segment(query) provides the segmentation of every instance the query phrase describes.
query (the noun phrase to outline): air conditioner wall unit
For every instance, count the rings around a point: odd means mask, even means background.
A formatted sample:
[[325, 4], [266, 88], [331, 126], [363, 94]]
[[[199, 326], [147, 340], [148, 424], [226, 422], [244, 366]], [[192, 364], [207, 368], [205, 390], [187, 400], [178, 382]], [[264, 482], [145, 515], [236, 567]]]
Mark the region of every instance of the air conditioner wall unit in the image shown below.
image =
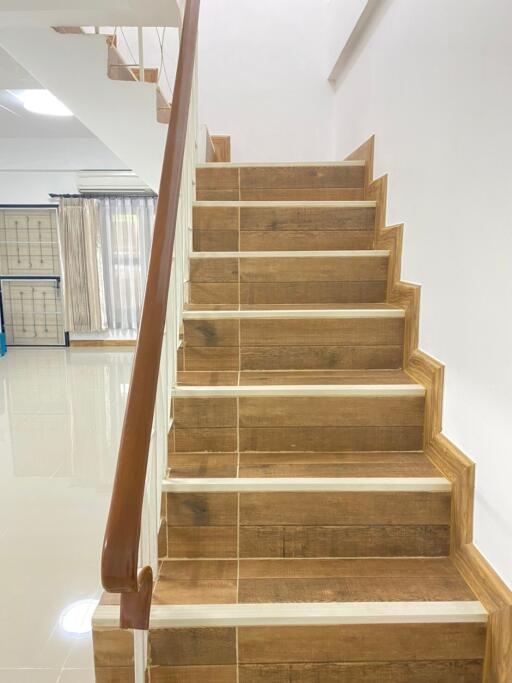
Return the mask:
[[81, 171], [77, 173], [77, 186], [80, 193], [87, 194], [128, 194], [155, 195], [149, 186], [144, 183], [137, 175], [130, 171]]

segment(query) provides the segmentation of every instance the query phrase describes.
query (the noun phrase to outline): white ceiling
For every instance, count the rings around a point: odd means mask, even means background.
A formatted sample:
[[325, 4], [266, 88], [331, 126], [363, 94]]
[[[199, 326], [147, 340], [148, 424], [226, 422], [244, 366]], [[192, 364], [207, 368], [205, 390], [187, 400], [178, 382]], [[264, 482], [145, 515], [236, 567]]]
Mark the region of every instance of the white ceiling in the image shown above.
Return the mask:
[[76, 137], [80, 138], [93, 137], [92, 133], [75, 117], [55, 117], [36, 114], [25, 110], [19, 99], [9, 92], [24, 89], [35, 89], [43, 87], [6, 52], [0, 47], [0, 138], [65, 138]]
[[130, 26], [178, 26], [180, 22], [180, 11], [182, 0], [104, 0], [0, 0], [0, 23], [4, 26], [52, 26], [56, 25], [75, 26], [103, 26], [107, 25]]
[[26, 71], [4, 50], [0, 46], [0, 90], [7, 89], [14, 89], [35, 88], [40, 87], [33, 77]]
[[[6, 90], [0, 90], [0, 138], [89, 138], [94, 136], [76, 117], [64, 117], [46, 116], [26, 111], [19, 99]], [[36, 83], [29, 87], [42, 87]]]

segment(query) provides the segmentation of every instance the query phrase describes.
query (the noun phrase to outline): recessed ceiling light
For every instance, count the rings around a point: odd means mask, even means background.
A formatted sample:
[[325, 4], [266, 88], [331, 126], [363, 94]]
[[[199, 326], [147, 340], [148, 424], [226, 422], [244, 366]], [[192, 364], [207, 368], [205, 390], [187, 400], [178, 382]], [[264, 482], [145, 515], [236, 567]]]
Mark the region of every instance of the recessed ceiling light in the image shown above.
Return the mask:
[[92, 616], [98, 604], [98, 600], [92, 599], [85, 599], [73, 603], [64, 609], [60, 617], [60, 623], [63, 630], [67, 633], [74, 636], [84, 636], [91, 632], [92, 626]]
[[73, 113], [48, 90], [40, 89], [30, 89], [18, 91], [13, 93], [23, 104], [24, 108], [29, 111], [34, 113], [51, 116], [66, 117], [73, 116]]

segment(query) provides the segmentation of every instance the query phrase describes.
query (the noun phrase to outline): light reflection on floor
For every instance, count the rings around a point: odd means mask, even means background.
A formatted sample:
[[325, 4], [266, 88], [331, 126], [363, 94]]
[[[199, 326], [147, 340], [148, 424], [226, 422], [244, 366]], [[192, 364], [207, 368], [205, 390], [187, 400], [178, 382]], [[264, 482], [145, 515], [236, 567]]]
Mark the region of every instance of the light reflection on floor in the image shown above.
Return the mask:
[[67, 349], [11, 349], [0, 361], [0, 530], [2, 603], [0, 623], [0, 683], [94, 683], [90, 634], [72, 635], [63, 628], [60, 615], [72, 602], [99, 597], [99, 562], [102, 538], [131, 368], [132, 350]]

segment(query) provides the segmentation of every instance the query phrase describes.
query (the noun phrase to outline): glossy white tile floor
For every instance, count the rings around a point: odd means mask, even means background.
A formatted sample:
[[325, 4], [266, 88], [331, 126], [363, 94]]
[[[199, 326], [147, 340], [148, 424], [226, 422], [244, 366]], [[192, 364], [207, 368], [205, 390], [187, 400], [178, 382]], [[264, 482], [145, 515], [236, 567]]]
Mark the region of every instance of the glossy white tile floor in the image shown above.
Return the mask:
[[94, 683], [91, 634], [79, 637], [66, 633], [59, 621], [63, 610], [75, 601], [98, 597], [100, 593], [99, 564], [102, 539], [132, 361], [132, 350], [60, 349], [11, 349], [0, 361], [0, 586], [0, 683]]

